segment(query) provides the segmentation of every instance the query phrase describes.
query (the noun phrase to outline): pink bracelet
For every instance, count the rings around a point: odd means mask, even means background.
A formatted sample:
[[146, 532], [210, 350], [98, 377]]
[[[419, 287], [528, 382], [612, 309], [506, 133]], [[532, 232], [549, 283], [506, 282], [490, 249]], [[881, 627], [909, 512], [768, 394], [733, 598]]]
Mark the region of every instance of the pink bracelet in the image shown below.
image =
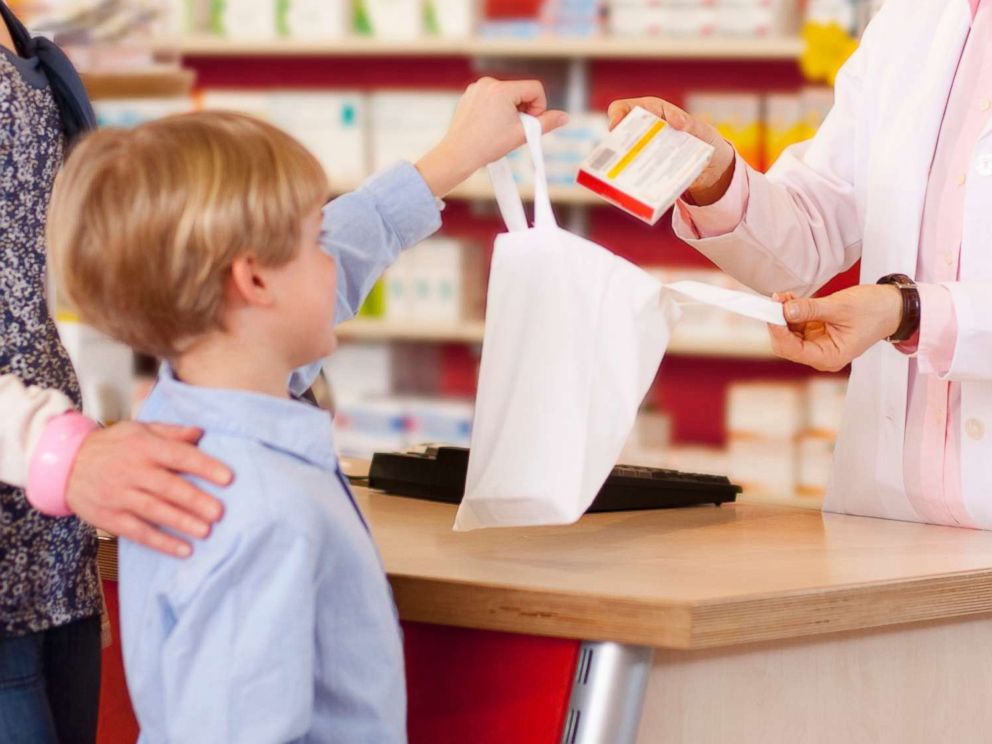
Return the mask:
[[27, 500], [35, 509], [44, 514], [57, 517], [70, 516], [72, 512], [65, 499], [69, 477], [79, 449], [88, 435], [99, 428], [98, 424], [75, 411], [70, 411], [52, 418], [45, 428], [37, 444], [29, 465], [26, 493]]

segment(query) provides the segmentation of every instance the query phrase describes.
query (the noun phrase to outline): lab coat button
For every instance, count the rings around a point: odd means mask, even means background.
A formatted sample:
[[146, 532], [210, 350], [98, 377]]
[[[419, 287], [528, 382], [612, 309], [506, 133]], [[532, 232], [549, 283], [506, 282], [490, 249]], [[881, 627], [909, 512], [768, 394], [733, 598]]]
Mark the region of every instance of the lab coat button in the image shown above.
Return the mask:
[[979, 103], [979, 109], [984, 112], [986, 112], [992, 109], [992, 100], [988, 99], [982, 99]]
[[983, 423], [979, 420], [974, 418], [967, 419], [965, 426], [965, 430], [967, 434], [972, 440], [979, 441], [984, 437], [985, 427]]
[[979, 174], [984, 177], [992, 176], [992, 154], [983, 154], [976, 160], [976, 169]]

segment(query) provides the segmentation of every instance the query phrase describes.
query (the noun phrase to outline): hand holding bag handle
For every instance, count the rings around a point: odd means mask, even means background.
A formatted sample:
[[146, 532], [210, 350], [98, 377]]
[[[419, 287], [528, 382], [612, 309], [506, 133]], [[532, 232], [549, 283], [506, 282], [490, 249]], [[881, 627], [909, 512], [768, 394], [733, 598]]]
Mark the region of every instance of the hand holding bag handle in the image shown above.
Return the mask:
[[[526, 114], [520, 114], [534, 167], [535, 211], [535, 228], [540, 229], [557, 227], [550, 201], [541, 141], [542, 135], [541, 124], [536, 118]], [[488, 166], [488, 170], [500, 211], [509, 231], [514, 232], [523, 231], [528, 229], [523, 203], [508, 160], [504, 158]]]

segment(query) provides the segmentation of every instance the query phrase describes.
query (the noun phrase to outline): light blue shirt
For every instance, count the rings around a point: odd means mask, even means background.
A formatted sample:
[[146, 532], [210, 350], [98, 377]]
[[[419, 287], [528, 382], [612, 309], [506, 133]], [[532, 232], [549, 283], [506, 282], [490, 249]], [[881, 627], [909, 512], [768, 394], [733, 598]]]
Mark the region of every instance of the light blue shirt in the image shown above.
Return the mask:
[[[209, 538], [196, 544], [191, 559], [173, 559], [122, 539], [120, 550], [121, 625], [127, 681], [145, 744], [275, 744], [280, 742], [386, 744], [406, 741], [406, 705], [401, 637], [390, 590], [374, 545], [335, 459], [330, 415], [306, 404], [248, 392], [199, 388], [178, 382], [166, 366], [139, 419], [196, 426], [205, 430], [200, 449], [230, 465], [236, 477], [227, 489], [196, 482], [223, 501], [226, 513]], [[438, 229], [440, 219], [435, 200], [413, 167], [404, 164], [374, 179], [358, 191], [327, 205], [325, 216], [329, 249], [339, 259], [339, 318], [351, 317], [377, 276], [404, 249]]]

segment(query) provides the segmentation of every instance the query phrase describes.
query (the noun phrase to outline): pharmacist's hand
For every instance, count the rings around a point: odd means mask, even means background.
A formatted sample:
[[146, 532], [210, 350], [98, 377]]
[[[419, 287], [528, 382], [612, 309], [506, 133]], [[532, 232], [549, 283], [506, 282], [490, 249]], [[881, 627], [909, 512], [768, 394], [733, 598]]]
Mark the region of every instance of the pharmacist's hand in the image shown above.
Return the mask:
[[899, 327], [902, 314], [902, 301], [899, 289], [890, 285], [862, 285], [843, 290], [823, 298], [797, 299], [791, 294], [774, 295], [773, 299], [783, 303], [788, 327], [769, 325], [773, 351], [777, 356], [807, 365], [819, 370], [833, 372], [841, 370], [876, 343], [891, 336]]
[[660, 98], [648, 97], [618, 100], [610, 104], [608, 114], [611, 131], [636, 106], [643, 108], [666, 121], [676, 129], [686, 132], [715, 147], [712, 159], [688, 190], [694, 202], [700, 206], [706, 206], [719, 200], [726, 192], [730, 185], [734, 172], [736, 153], [732, 145], [723, 138], [713, 126], [694, 117], [673, 104]]
[[499, 159], [525, 142], [525, 135], [519, 119], [520, 111], [539, 118], [545, 132], [549, 132], [567, 123], [568, 117], [563, 111], [547, 110], [547, 98], [542, 84], [537, 81], [501, 81], [491, 78], [483, 78], [469, 86], [460, 100], [447, 133], [439, 145], [417, 163], [417, 167], [435, 195], [441, 197], [472, 175], [476, 170]]
[[125, 422], [90, 433], [79, 449], [71, 471], [65, 497], [68, 505], [79, 518], [93, 526], [142, 544], [165, 554], [183, 557], [191, 555], [191, 545], [162, 531], [161, 527], [195, 538], [203, 538], [209, 535], [212, 524], [219, 520], [223, 512], [221, 503], [194, 486], [179, 474], [189, 474], [220, 485], [229, 484], [233, 477], [228, 468], [200, 451], [196, 445], [203, 433], [190, 427]]

